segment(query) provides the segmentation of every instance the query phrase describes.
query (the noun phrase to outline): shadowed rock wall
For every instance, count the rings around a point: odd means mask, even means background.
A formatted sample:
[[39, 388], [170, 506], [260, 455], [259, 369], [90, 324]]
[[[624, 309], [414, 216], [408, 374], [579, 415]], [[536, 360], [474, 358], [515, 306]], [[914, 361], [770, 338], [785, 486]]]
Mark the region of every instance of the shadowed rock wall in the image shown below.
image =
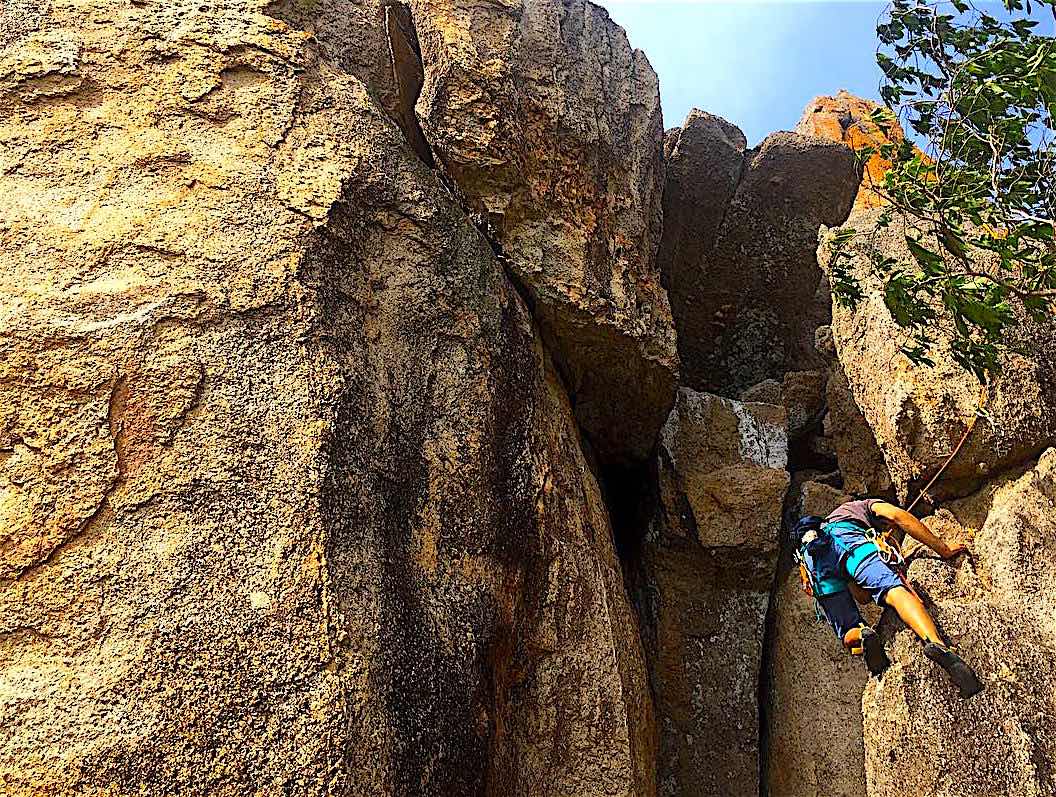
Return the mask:
[[653, 794], [652, 719], [640, 643], [612, 544], [609, 520], [568, 402], [527, 310], [484, 238], [371, 93], [304, 34], [241, 3], [80, 4], [53, 9], [3, 55], [3, 245], [0, 422], [0, 722], [0, 777], [6, 794], [507, 794]]
[[830, 317], [829, 298], [815, 254], [819, 226], [842, 222], [849, 212], [858, 183], [853, 154], [841, 144], [787, 132], [774, 133], [753, 150], [745, 150], [744, 135], [730, 123], [699, 111], [691, 112], [681, 129], [668, 132], [668, 178], [664, 199], [666, 221], [659, 262], [675, 313], [683, 385], [732, 397], [756, 383], [797, 370], [810, 370], [824, 363], [814, 348], [814, 331]]
[[766, 611], [776, 560], [782, 503], [788, 486], [786, 415], [782, 407], [732, 401], [682, 388], [662, 434], [659, 467], [660, 500], [641, 553], [638, 601], [660, 732], [660, 747], [657, 765], [658, 793], [670, 797], [685, 795], [755, 795], [759, 793], [759, 716], [758, 687]]

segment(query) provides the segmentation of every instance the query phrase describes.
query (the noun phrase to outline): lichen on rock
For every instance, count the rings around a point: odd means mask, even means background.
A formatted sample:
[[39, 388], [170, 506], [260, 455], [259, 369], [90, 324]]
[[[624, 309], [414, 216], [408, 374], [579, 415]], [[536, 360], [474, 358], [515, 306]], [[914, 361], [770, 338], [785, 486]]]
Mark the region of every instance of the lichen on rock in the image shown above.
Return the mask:
[[[882, 113], [885, 109], [874, 101], [861, 98], [842, 90], [833, 96], [818, 96], [809, 103], [796, 127], [796, 132], [847, 144], [854, 152], [861, 152], [867, 148], [875, 150], [888, 143], [898, 144], [905, 140], [905, 133], [893, 115]], [[882, 190], [885, 175], [893, 163], [875, 151], [864, 163], [862, 181], [854, 202], [854, 211], [885, 206], [887, 202]]]

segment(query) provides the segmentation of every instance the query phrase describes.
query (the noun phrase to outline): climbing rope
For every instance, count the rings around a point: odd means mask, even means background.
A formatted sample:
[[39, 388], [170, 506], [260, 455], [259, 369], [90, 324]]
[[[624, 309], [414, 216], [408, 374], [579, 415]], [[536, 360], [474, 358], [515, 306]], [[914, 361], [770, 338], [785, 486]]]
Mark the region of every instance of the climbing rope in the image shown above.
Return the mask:
[[983, 414], [983, 409], [989, 397], [988, 386], [983, 384], [981, 391], [977, 409], [961, 438], [950, 455], [927, 484], [920, 492], [917, 497], [906, 510], [912, 513], [913, 509], [935, 484], [961, 450], [975, 426], [978, 420]]

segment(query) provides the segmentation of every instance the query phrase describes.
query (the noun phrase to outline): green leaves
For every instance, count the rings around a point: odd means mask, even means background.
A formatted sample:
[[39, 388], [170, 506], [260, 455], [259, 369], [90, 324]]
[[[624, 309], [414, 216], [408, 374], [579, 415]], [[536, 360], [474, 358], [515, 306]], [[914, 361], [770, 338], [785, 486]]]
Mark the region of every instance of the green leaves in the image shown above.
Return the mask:
[[1003, 327], [1013, 322], [1013, 317], [1010, 309], [1006, 303], [991, 305], [985, 302], [968, 299], [961, 301], [958, 308], [960, 315], [975, 325], [982, 328], [995, 337], [1000, 334]]
[[852, 258], [850, 248], [858, 232], [852, 227], [844, 227], [836, 230], [830, 243], [829, 274], [830, 288], [834, 301], [841, 306], [853, 308], [864, 298], [864, 293], [858, 280], [850, 269]]
[[[904, 231], [909, 263], [876, 256], [873, 266], [884, 285], [884, 301], [896, 322], [912, 336], [903, 350], [915, 363], [929, 362], [937, 340], [944, 338], [955, 361], [982, 378], [997, 367], [1009, 332], [1021, 319], [1052, 320], [1056, 290], [1056, 128], [1051, 111], [1056, 104], [1056, 41], [1041, 34], [1031, 2], [1003, 0], [1010, 17], [1002, 21], [967, 0], [937, 3], [926, 0], [894, 0], [876, 30], [882, 48], [876, 58], [885, 78], [880, 93], [888, 107], [870, 115], [875, 124], [888, 127], [894, 117], [917, 136], [925, 155], [909, 142], [886, 143], [860, 154], [864, 158], [876, 153], [893, 163], [881, 187], [890, 204], [881, 226], [898, 223]], [[853, 303], [859, 295], [845, 262], [837, 252], [833, 282], [836, 301]], [[1041, 0], [1039, 12], [1056, 17], [1056, 0]]]
[[884, 302], [895, 321], [900, 327], [909, 328], [920, 325], [923, 321], [930, 320], [934, 315], [933, 309], [919, 298], [914, 288], [913, 280], [907, 275], [902, 273], [897, 273], [889, 278], [884, 289]]
[[945, 262], [941, 256], [928, 249], [909, 236], [907, 235], [905, 239], [908, 248], [913, 256], [924, 272], [930, 276], [937, 276], [945, 272]]

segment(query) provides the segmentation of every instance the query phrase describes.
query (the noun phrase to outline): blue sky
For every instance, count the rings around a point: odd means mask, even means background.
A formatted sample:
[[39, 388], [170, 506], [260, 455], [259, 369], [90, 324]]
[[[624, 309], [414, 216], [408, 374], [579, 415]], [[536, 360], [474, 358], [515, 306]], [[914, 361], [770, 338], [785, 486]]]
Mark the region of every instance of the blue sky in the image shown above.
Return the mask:
[[620, 0], [594, 0], [607, 8], [612, 18], [627, 30], [632, 45], [645, 51], [660, 79], [665, 128], [679, 125], [692, 106], [715, 113], [740, 126], [752, 146], [773, 131], [794, 127], [808, 101], [819, 94], [832, 94], [842, 88], [864, 97], [879, 99], [880, 73], [875, 61], [877, 19], [888, 4], [869, 0], [853, 2], [812, 2], [737, 0], [720, 1]]

